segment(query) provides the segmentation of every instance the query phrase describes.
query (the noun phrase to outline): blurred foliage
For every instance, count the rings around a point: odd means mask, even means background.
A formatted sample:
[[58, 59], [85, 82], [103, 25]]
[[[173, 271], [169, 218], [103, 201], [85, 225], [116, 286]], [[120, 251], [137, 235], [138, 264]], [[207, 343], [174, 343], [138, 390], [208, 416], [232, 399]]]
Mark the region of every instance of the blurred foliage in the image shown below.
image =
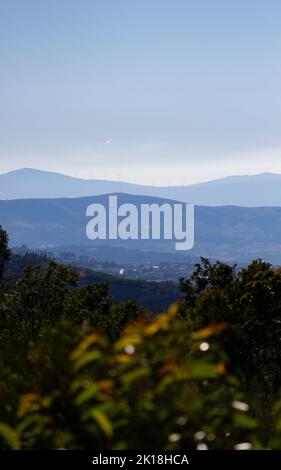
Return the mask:
[[[0, 445], [1, 449], [202, 449], [281, 449], [280, 353], [280, 327], [281, 271], [257, 260], [240, 272], [233, 267], [220, 263], [212, 264], [204, 258], [189, 279], [181, 280], [182, 300], [157, 317], [150, 316], [131, 301], [124, 304], [115, 304], [105, 283], [78, 285], [78, 273], [47, 259], [44, 266], [29, 266], [11, 287], [0, 286]], [[2, 273], [9, 256], [7, 237], [2, 230]]]

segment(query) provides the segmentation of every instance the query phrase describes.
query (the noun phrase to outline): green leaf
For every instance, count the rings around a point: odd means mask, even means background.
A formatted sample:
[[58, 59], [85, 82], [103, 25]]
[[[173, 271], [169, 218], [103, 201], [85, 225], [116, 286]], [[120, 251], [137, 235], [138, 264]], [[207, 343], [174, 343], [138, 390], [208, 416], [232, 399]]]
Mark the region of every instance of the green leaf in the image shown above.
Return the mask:
[[204, 363], [193, 363], [195, 364], [191, 364], [189, 369], [188, 370], [190, 377], [194, 379], [209, 379], [216, 378], [219, 376], [219, 372], [216, 366], [212, 364]]
[[255, 419], [243, 413], [236, 413], [234, 416], [234, 422], [235, 426], [244, 429], [249, 429], [247, 430], [256, 429], [257, 427], [257, 423]]
[[89, 401], [94, 398], [97, 397], [98, 393], [100, 392], [98, 387], [96, 385], [92, 385], [89, 389], [84, 390], [78, 394], [78, 395], [75, 400], [76, 405], [80, 406], [81, 405], [88, 401]]
[[90, 363], [95, 361], [101, 358], [101, 352], [97, 350], [92, 351], [87, 353], [85, 353], [75, 362], [74, 366], [75, 370], [78, 370], [86, 365], [90, 364]]
[[142, 367], [131, 371], [123, 375], [122, 380], [124, 384], [128, 385], [135, 381], [136, 381], [145, 377], [149, 375], [150, 373], [150, 369], [148, 368]]
[[111, 438], [113, 434], [113, 427], [111, 422], [105, 414], [101, 410], [97, 409], [93, 409], [90, 414], [91, 416], [97, 423], [107, 437]]
[[20, 443], [17, 432], [14, 430], [8, 425], [4, 423], [0, 423], [0, 434], [9, 447], [13, 450], [19, 450], [21, 446], [20, 447]]

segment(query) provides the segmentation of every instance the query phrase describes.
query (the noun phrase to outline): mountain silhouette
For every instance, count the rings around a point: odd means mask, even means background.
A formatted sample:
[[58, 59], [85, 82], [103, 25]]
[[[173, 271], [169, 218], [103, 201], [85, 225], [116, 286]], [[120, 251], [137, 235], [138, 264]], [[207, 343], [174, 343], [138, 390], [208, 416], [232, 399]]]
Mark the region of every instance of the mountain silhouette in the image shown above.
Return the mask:
[[[93, 202], [100, 203], [106, 206], [108, 201], [107, 195], [80, 198], [38, 199], [0, 201], [0, 223], [9, 233], [11, 246], [18, 246], [25, 244], [34, 248], [50, 248], [58, 246], [82, 245], [99, 247], [106, 246], [157, 252], [174, 253], [179, 257], [180, 253], [175, 251], [174, 240], [101, 240], [89, 241], [86, 236], [86, 226], [89, 220], [86, 216], [86, 209]], [[193, 250], [182, 253], [183, 259], [187, 256], [205, 256], [222, 260], [247, 261], [257, 257], [263, 258], [276, 264], [281, 262], [281, 207], [270, 207], [252, 208], [228, 206], [216, 207], [210, 207], [196, 206], [195, 211], [195, 244]], [[138, 207], [144, 203], [162, 204], [166, 202], [173, 204], [175, 201], [145, 196], [137, 196], [125, 194], [118, 194], [118, 202], [122, 204], [128, 202], [133, 203]]]
[[231, 176], [207, 182], [184, 186], [171, 186], [165, 187], [140, 185], [123, 182], [89, 179], [81, 179], [57, 173], [27, 168], [14, 171], [0, 175], [0, 199], [55, 198], [73, 198], [106, 194], [111, 193], [127, 193], [135, 195], [149, 195], [157, 197], [166, 198], [207, 206], [215, 206], [232, 205], [249, 207], [272, 206], [281, 206], [281, 175], [269, 173], [249, 176]]

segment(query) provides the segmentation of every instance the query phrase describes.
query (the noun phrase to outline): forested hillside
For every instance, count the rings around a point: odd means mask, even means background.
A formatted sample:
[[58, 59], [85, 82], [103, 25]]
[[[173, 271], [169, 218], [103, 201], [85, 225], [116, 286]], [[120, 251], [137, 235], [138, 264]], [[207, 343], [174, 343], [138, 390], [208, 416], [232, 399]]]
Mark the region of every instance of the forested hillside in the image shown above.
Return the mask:
[[[153, 312], [158, 312], [166, 308], [178, 299], [179, 295], [179, 288], [178, 284], [171, 282], [148, 282], [140, 280], [132, 280], [119, 278], [102, 272], [97, 272], [90, 269], [70, 267], [77, 275], [77, 285], [81, 287], [92, 283], [99, 284], [106, 283], [110, 294], [115, 302], [125, 302], [133, 299], [143, 308], [149, 309]], [[12, 287], [23, 274], [28, 266], [40, 267], [40, 270], [47, 271], [49, 264], [49, 258], [45, 256], [27, 252], [24, 256], [12, 253], [7, 263], [4, 278], [4, 282], [7, 287]]]
[[[51, 250], [56, 247], [62, 247], [68, 251], [71, 245], [80, 245], [104, 250], [104, 247], [151, 252], [168, 253], [179, 256], [179, 252], [175, 251], [175, 239], [164, 239], [163, 230], [160, 231], [160, 239], [142, 239], [140, 235], [138, 239], [104, 239], [88, 240], [86, 233], [86, 227], [90, 219], [86, 214], [87, 207], [93, 203], [103, 204], [108, 213], [108, 195], [68, 199], [0, 200], [0, 220], [9, 232], [11, 247], [26, 245], [30, 248], [38, 248]], [[280, 240], [281, 222], [281, 207], [256, 207], [252, 208], [228, 206], [220, 207], [211, 207], [195, 206], [195, 243], [193, 249], [182, 254], [182, 262], [188, 262], [195, 257], [205, 256], [225, 261], [232, 260], [239, 262], [250, 262], [253, 258], [260, 257], [275, 264], [281, 263], [281, 244]], [[142, 204], [156, 204], [160, 206], [167, 203], [174, 207], [175, 200], [144, 196], [136, 196], [128, 194], [118, 194], [118, 204], [130, 203], [137, 207], [140, 215]]]
[[279, 449], [281, 444], [281, 348], [281, 270], [275, 270], [268, 264], [257, 260], [241, 271], [222, 263], [211, 264], [207, 259], [202, 259], [189, 279], [181, 279], [181, 298], [162, 314], [154, 316], [141, 308], [132, 300], [123, 304], [114, 302], [105, 283], [92, 283], [90, 278], [81, 285], [78, 272], [45, 259], [43, 265], [31, 266], [19, 271], [17, 281], [4, 285], [5, 268], [10, 257], [6, 233], [1, 228], [0, 235], [0, 449], [190, 449]]

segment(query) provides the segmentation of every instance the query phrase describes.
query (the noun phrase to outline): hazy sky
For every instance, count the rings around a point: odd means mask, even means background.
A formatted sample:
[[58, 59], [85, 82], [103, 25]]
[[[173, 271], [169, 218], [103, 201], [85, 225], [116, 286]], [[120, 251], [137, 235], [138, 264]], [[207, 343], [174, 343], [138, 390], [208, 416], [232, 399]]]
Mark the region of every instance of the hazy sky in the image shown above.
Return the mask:
[[0, 172], [22, 167], [33, 167], [60, 171], [77, 176], [115, 179], [160, 184], [180, 184], [200, 181], [223, 175], [269, 171], [281, 172], [281, 0], [0, 0]]

